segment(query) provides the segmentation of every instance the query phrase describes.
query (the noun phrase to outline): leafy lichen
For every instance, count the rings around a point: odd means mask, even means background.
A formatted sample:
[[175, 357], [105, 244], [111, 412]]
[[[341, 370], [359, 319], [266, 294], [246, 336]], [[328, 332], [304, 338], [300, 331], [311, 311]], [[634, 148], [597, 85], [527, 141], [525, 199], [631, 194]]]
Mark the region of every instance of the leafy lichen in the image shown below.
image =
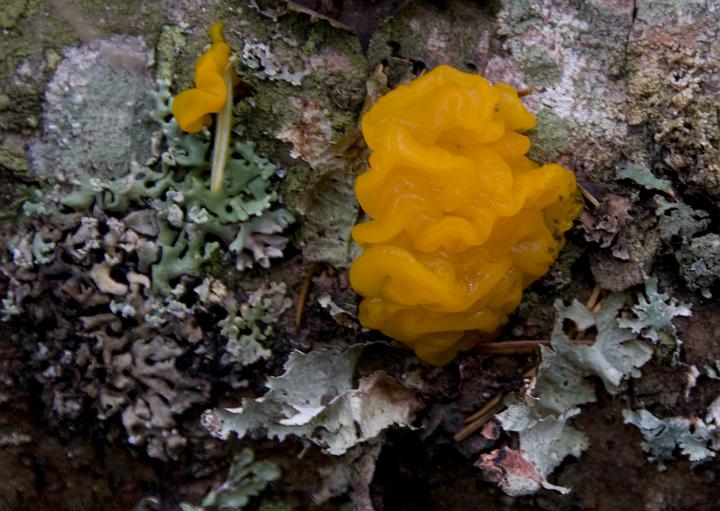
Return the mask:
[[669, 240], [674, 236], [678, 236], [687, 241], [692, 236], [705, 230], [710, 224], [709, 214], [703, 210], [696, 210], [681, 201], [670, 202], [661, 196], [656, 196], [655, 199], [657, 205], [656, 214], [659, 220], [658, 227], [660, 234], [663, 239]]
[[[218, 488], [214, 489], [207, 494], [198, 507], [187, 503], [180, 503], [181, 511], [241, 511], [250, 503], [252, 499], [259, 496], [269, 484], [280, 477], [280, 470], [274, 463], [267, 461], [256, 461], [252, 450], [246, 447], [234, 459], [226, 479]], [[268, 511], [272, 509], [276, 511], [287, 510], [285, 507], [264, 505], [259, 508], [260, 511]]]
[[619, 177], [632, 180], [637, 184], [648, 190], [655, 190], [664, 192], [670, 196], [674, 195], [670, 181], [658, 178], [646, 167], [629, 164], [624, 169], [619, 172]]
[[225, 185], [219, 194], [213, 196], [208, 185], [207, 139], [200, 136], [182, 133], [174, 119], [165, 120], [170, 113], [170, 96], [167, 91], [168, 82], [160, 82], [160, 89], [155, 95], [154, 117], [159, 123], [169, 147], [159, 157], [159, 164], [153, 167], [134, 164], [126, 175], [105, 180], [97, 179], [78, 182], [74, 191], [62, 200], [63, 205], [82, 211], [97, 210], [114, 213], [127, 211], [139, 205], [148, 205], [154, 211], [159, 228], [157, 240], [159, 259], [152, 264], [152, 287], [163, 295], [169, 295], [172, 280], [182, 275], [201, 276], [201, 269], [221, 247], [221, 243], [235, 256], [238, 269], [249, 267], [255, 261], [265, 268], [269, 265], [269, 259], [280, 256], [288, 240], [278, 235], [294, 218], [284, 209], [269, 210], [278, 197], [270, 181], [279, 169], [267, 160], [256, 155], [252, 142], [235, 142], [228, 164]]
[[204, 413], [203, 422], [214, 435], [225, 440], [233, 431], [242, 439], [248, 432], [264, 430], [267, 437], [282, 440], [289, 435], [302, 437], [320, 446], [329, 454], [340, 455], [355, 445], [374, 438], [391, 425], [409, 426], [415, 410], [421, 405], [414, 393], [380, 370], [359, 380], [357, 387], [353, 385], [356, 364], [363, 350], [363, 346], [355, 346], [343, 351], [316, 350], [307, 354], [292, 352], [285, 365], [285, 371], [281, 376], [269, 378], [267, 382], [268, 391], [258, 400], [244, 399], [240, 408], [218, 409]]
[[676, 317], [687, 317], [692, 315], [689, 304], [681, 303], [667, 293], [658, 292], [658, 280], [654, 277], [648, 277], [645, 281], [645, 295], [638, 295], [638, 303], [632, 308], [635, 318], [624, 317], [618, 320], [619, 326], [629, 329], [654, 343], [662, 342], [673, 346], [678, 342], [676, 328], [672, 321]]
[[699, 418], [671, 417], [664, 419], [660, 419], [647, 410], [643, 409], [637, 411], [627, 410], [623, 412], [625, 423], [633, 425], [640, 429], [644, 438], [642, 445], [643, 450], [648, 453], [648, 461], [656, 463], [659, 470], [666, 470], [665, 461], [674, 459], [673, 453], [676, 448], [680, 448], [680, 453], [693, 462], [700, 463], [707, 461], [715, 456], [720, 438], [717, 424], [707, 422]]
[[220, 322], [221, 333], [229, 338], [225, 348], [226, 354], [223, 358], [224, 361], [246, 365], [254, 363], [261, 359], [270, 357], [271, 352], [263, 343], [272, 333], [274, 324], [290, 307], [292, 303], [290, 299], [285, 297], [286, 289], [285, 283], [272, 283], [253, 292], [245, 303], [239, 304], [233, 300], [225, 305], [229, 315]]
[[[221, 282], [207, 280], [198, 286], [206, 263], [220, 259], [225, 266], [244, 269], [256, 263], [267, 268], [271, 258], [280, 257], [288, 240], [280, 234], [294, 218], [287, 210], [274, 207], [278, 199], [274, 181], [278, 168], [256, 154], [251, 142], [235, 142], [226, 177], [226, 186], [219, 196], [210, 195], [207, 155], [208, 135], [184, 135], [169, 116], [170, 96], [167, 82], [161, 82], [151, 117], [161, 126], [152, 136], [147, 158], [143, 164], [125, 159], [126, 172], [78, 179], [68, 195], [60, 184], [24, 204], [22, 222], [8, 244], [3, 270], [9, 280], [2, 306], [2, 319], [33, 324], [52, 313], [55, 327], [31, 333], [34, 340], [27, 348], [29, 363], [53, 368], [38, 377], [48, 414], [62, 424], [73, 423], [81, 413], [95, 413], [103, 428], [114, 422], [122, 426], [130, 444], [144, 447], [150, 457], [162, 460], [177, 459], [196, 436], [189, 434], [179, 418], [210, 399], [212, 385], [220, 381], [235, 387], [238, 369], [270, 353], [266, 346], [273, 324], [289, 306], [282, 285], [252, 294], [250, 304], [231, 294]], [[203, 365], [212, 363], [222, 374], [208, 378]], [[197, 318], [209, 318], [201, 327]]]
[[680, 266], [680, 273], [690, 290], [699, 291], [708, 299], [713, 295], [711, 289], [720, 279], [720, 235], [711, 233], [693, 239], [686, 243], [676, 254], [676, 258]]
[[[624, 302], [624, 294], [613, 294], [603, 300], [601, 311], [594, 313], [575, 300], [569, 307], [556, 302], [557, 315], [550, 348], [541, 348], [542, 361], [537, 371], [537, 377], [522, 402], [510, 400], [508, 408], [497, 416], [504, 430], [518, 433], [520, 441], [519, 450], [503, 448], [481, 456], [477, 464], [510, 495], [528, 495], [545, 488], [567, 493], [569, 489], [551, 484], [546, 479], [568, 455], [578, 456], [588, 445], [585, 435], [568, 424], [568, 420], [580, 412], [579, 406], [596, 401], [595, 387], [587, 378], [591, 376], [600, 378], [609, 394], [618, 394], [625, 379], [640, 376], [638, 368], [647, 362], [652, 354], [651, 348], [639, 340], [629, 331], [619, 326], [617, 316]], [[595, 342], [589, 346], [573, 344], [565, 331], [564, 322], [571, 320], [579, 330], [584, 331], [594, 327], [597, 331]]]

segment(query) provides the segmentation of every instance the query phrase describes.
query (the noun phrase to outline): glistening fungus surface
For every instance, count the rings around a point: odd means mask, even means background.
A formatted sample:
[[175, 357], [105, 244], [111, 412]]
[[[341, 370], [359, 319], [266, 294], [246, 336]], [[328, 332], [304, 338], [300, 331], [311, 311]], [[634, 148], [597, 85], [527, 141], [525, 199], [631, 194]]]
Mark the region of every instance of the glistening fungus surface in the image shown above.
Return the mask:
[[439, 366], [450, 361], [458, 352], [473, 345], [462, 335], [473, 330], [492, 335], [521, 301], [522, 290], [548, 270], [564, 241], [563, 235], [582, 208], [573, 173], [555, 164], [537, 165], [526, 157], [531, 142], [523, 133], [535, 127], [535, 118], [523, 105], [516, 91], [507, 84], [490, 84], [484, 78], [441, 65], [420, 78], [381, 97], [362, 118], [362, 132], [371, 151], [368, 171], [358, 177], [355, 188], [359, 203], [371, 219], [353, 228], [353, 238], [364, 250], [350, 268], [350, 283], [363, 298], [359, 308], [359, 319], [364, 326], [379, 329], [387, 335], [410, 345], [421, 359]]

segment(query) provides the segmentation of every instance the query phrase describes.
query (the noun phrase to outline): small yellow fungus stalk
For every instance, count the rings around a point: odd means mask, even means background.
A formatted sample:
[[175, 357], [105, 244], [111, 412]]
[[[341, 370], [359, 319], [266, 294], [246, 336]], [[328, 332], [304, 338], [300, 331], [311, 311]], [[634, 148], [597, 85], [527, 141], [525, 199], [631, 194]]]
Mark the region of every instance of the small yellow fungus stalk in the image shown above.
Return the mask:
[[228, 63], [222, 75], [226, 85], [226, 98], [225, 103], [217, 116], [217, 125], [215, 133], [212, 158], [211, 171], [211, 193], [217, 196], [220, 192], [224, 181], [224, 174], [228, 159], [230, 150], [230, 137], [232, 126], [233, 96], [233, 78], [234, 74], [231, 63]]
[[213, 45], [198, 60], [195, 67], [195, 87], [182, 92], [174, 99], [172, 107], [173, 114], [181, 129], [188, 132], [198, 132], [212, 123], [211, 113], [218, 113], [218, 124], [215, 135], [211, 176], [211, 189], [214, 194], [219, 193], [222, 187], [225, 167], [228, 161], [230, 136], [232, 125], [233, 89], [237, 81], [230, 58], [231, 50], [222, 33], [223, 27], [222, 22], [215, 22], [208, 32]]

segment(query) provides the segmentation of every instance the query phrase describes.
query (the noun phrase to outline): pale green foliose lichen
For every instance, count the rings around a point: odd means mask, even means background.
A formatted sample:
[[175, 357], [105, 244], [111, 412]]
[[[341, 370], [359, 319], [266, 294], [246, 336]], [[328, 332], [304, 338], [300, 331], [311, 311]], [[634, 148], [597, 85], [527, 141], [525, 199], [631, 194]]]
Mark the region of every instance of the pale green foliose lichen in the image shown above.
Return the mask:
[[673, 453], [678, 447], [682, 455], [687, 457], [691, 462], [700, 463], [707, 461], [715, 457], [716, 452], [720, 446], [720, 431], [716, 422], [717, 417], [709, 416], [705, 419], [694, 417], [672, 417], [660, 419], [647, 410], [641, 409], [637, 411], [623, 410], [625, 423], [634, 425], [642, 432], [644, 440], [641, 445], [643, 449], [648, 455], [648, 461], [657, 464], [658, 470], [666, 470], [665, 462], [674, 459]]
[[1, 301], [2, 306], [0, 309], [0, 320], [4, 321], [8, 321], [15, 316], [19, 316], [20, 312], [16, 305], [14, 293], [11, 289], [6, 296]]
[[[234, 458], [226, 479], [219, 487], [209, 492], [204, 498], [199, 506], [181, 502], [180, 507], [182, 511], [239, 511], [244, 510], [251, 500], [261, 495], [268, 485], [279, 478], [281, 474], [279, 468], [272, 462], [255, 460], [253, 451], [246, 447]], [[262, 511], [276, 511], [286, 510], [290, 508], [280, 505], [263, 503], [258, 509]]]
[[705, 298], [712, 298], [711, 288], [720, 280], [720, 235], [712, 233], [695, 238], [684, 244], [682, 248], [676, 254], [676, 258], [680, 266], [680, 273], [690, 290], [700, 291]]
[[281, 376], [269, 378], [267, 382], [268, 391], [259, 399], [243, 399], [240, 408], [221, 408], [205, 412], [203, 422], [210, 432], [224, 440], [233, 432], [241, 438], [251, 431], [264, 430], [267, 437], [282, 440], [289, 435], [301, 437], [318, 445], [329, 454], [340, 455], [359, 443], [375, 438], [391, 425], [409, 426], [420, 402], [415, 393], [381, 370], [359, 379], [355, 387], [354, 378], [357, 361], [365, 346], [353, 346], [344, 351], [316, 350], [305, 354], [298, 351], [292, 352], [284, 366], [285, 371]]
[[637, 184], [648, 190], [654, 190], [661, 191], [671, 196], [675, 195], [672, 189], [671, 182], [667, 180], [658, 178], [646, 167], [629, 164], [624, 169], [619, 172], [619, 177], [632, 180]]
[[237, 363], [243, 365], [251, 364], [271, 355], [271, 351], [263, 344], [273, 332], [273, 325], [290, 307], [292, 303], [290, 299], [285, 297], [286, 289], [286, 284], [274, 282], [253, 292], [245, 303], [239, 304], [235, 301], [225, 304], [228, 316], [219, 323], [222, 334], [228, 338], [223, 359], [226, 363]]
[[657, 205], [656, 214], [659, 220], [658, 227], [660, 234], [663, 239], [669, 240], [674, 236], [678, 236], [685, 240], [689, 239], [696, 234], [705, 230], [710, 224], [709, 214], [703, 210], [696, 210], [681, 201], [670, 202], [661, 196], [655, 196], [655, 201]]
[[284, 81], [295, 86], [300, 86], [304, 77], [311, 73], [310, 65], [300, 61], [305, 66], [299, 66], [294, 61], [282, 62], [273, 53], [269, 44], [249, 39], [244, 42], [241, 53], [242, 57], [242, 63], [251, 70], [261, 79], [275, 80]]
[[149, 205], [155, 213], [153, 221], [159, 226], [157, 241], [159, 259], [152, 264], [152, 285], [155, 290], [165, 295], [170, 294], [170, 281], [182, 275], [201, 276], [201, 268], [225, 247], [223, 258], [234, 256], [236, 269], [243, 270], [256, 262], [268, 268], [270, 259], [281, 256], [288, 239], [278, 235], [293, 221], [293, 216], [283, 208], [270, 210], [278, 198], [270, 180], [279, 169], [267, 160], [256, 155], [251, 142], [235, 142], [227, 167], [225, 185], [218, 195], [210, 194], [207, 152], [209, 143], [207, 136], [187, 134], [180, 131], [174, 119], [167, 120], [170, 114], [169, 83], [160, 81], [160, 90], [155, 95], [154, 119], [161, 124], [161, 132], [168, 144], [167, 150], [147, 161], [155, 167], [134, 163], [126, 175], [105, 180], [91, 180], [78, 182], [74, 191], [62, 200], [62, 204], [80, 211], [88, 211], [92, 208], [113, 213], [125, 212], [134, 207]]
[[621, 327], [629, 329], [654, 343], [662, 342], [674, 346], [678, 341], [676, 328], [672, 322], [675, 317], [687, 317], [692, 315], [690, 305], [679, 302], [667, 293], [658, 292], [658, 283], [656, 277], [647, 277], [645, 281], [645, 295], [638, 295], [638, 302], [632, 309], [634, 317], [624, 317], [619, 319], [618, 323]]
[[[144, 448], [150, 457], [162, 460], [179, 459], [198, 437], [182, 418], [209, 401], [213, 384], [238, 386], [238, 372], [245, 365], [268, 356], [273, 325], [289, 307], [283, 284], [251, 293], [249, 304], [216, 279], [203, 278], [205, 264], [242, 270], [257, 264], [266, 268], [273, 258], [281, 257], [288, 240], [281, 233], [294, 217], [276, 204], [279, 200], [274, 181], [278, 168], [255, 153], [251, 142], [234, 142], [223, 191], [215, 197], [209, 191], [208, 134], [190, 135], [181, 132], [170, 115], [170, 95], [167, 82], [161, 82], [152, 116], [161, 126], [152, 136], [146, 161], [126, 161], [126, 173], [77, 179], [70, 194], [58, 184], [25, 203], [20, 224], [8, 243], [2, 268], [8, 282], [1, 312], [2, 320], [34, 324], [52, 315], [54, 327], [29, 332], [34, 341], [26, 346], [31, 363], [51, 368], [38, 377], [45, 413], [60, 424], [71, 423], [84, 413], [95, 413], [102, 429], [116, 422], [126, 431], [128, 443]], [[220, 373], [208, 378], [207, 367], [211, 366]], [[95, 368], [103, 367], [102, 378]]]
[[[581, 412], [579, 406], [596, 401], [595, 387], [588, 377], [596, 377], [602, 381], [607, 392], [614, 394], [620, 393], [624, 380], [640, 376], [639, 368], [651, 358], [652, 348], [638, 340], [632, 332], [619, 326], [617, 317], [625, 298], [623, 294], [613, 294], [603, 300], [600, 312], [594, 313], [575, 300], [569, 307], [556, 301], [557, 315], [550, 348], [541, 348], [542, 359], [534, 384], [523, 400], [510, 399], [508, 408], [497, 416], [504, 430], [518, 433], [520, 442], [519, 450], [503, 448], [481, 456], [476, 464], [508, 494], [515, 496], [532, 494], [544, 488], [566, 493], [570, 489], [552, 484], [546, 479], [569, 454], [578, 457], [589, 445], [585, 434], [569, 425], [568, 420]], [[590, 346], [573, 344], [565, 331], [564, 322], [571, 320], [580, 332], [594, 327], [597, 331], [595, 342]]]

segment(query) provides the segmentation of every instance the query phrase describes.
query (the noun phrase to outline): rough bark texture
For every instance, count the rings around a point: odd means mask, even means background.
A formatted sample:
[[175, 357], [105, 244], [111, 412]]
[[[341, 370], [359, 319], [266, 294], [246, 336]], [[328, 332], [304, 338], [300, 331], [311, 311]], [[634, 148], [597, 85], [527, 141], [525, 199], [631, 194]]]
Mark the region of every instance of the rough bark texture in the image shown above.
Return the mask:
[[[720, 425], [711, 415], [718, 392], [720, 313], [716, 298], [720, 279], [717, 205], [720, 193], [720, 3], [713, 1], [540, 0], [474, 1], [455, 0], [295, 1], [5, 0], [0, 13], [0, 235], [5, 242], [2, 290], [5, 321], [0, 331], [0, 510], [178, 509], [181, 502], [199, 504], [206, 492], [224, 482], [232, 457], [246, 445], [254, 448], [256, 458], [275, 462], [283, 473], [245, 508], [282, 503], [296, 509], [456, 510], [479, 509], [714, 509], [720, 496], [717, 461], [692, 464], [679, 446], [663, 472], [646, 458], [641, 430], [623, 421], [623, 411], [645, 409], [659, 418], [702, 418], [712, 429]], [[571, 423], [586, 434], [589, 446], [578, 458], [568, 457], [547, 479], [572, 490], [567, 496], [547, 489], [518, 498], [505, 495], [475, 463], [481, 455], [503, 446], [517, 448], [517, 439], [493, 425], [457, 443], [453, 438], [468, 417], [497, 395], [508, 397], [522, 391], [528, 370], [538, 364], [536, 355], [466, 352], [444, 368], [429, 368], [404, 351], [374, 344], [366, 352], [357, 370], [362, 377], [376, 371], [412, 390], [418, 399], [412, 428], [394, 428], [340, 457], [328, 455], [308, 440], [232, 439], [226, 442], [211, 437], [201, 425], [202, 411], [264, 394], [267, 377], [279, 375], [290, 350], [312, 351], [381, 339], [360, 329], [352, 315], [357, 301], [347, 282], [347, 268], [355, 252], [349, 233], [359, 216], [351, 185], [368, 155], [356, 126], [365, 101], [442, 63], [532, 91], [524, 99], [538, 119], [531, 156], [539, 162], [556, 161], [571, 169], [600, 205], [588, 207], [549, 274], [531, 287], [499, 339], [550, 339], [557, 299], [587, 301], [594, 288], [627, 294], [626, 317], [648, 274], [658, 278], [663, 291], [692, 307], [692, 316], [674, 319], [677, 332], [653, 345], [654, 357], [615, 395], [606, 394], [597, 380], [597, 402], [585, 405]], [[21, 277], [10, 252], [30, 230], [21, 205], [44, 194], [68, 195], [74, 182], [109, 178], [152, 156], [153, 127], [147, 120], [156, 78], [171, 80], [173, 93], [192, 82], [194, 62], [206, 43], [206, 26], [223, 19], [228, 43], [240, 56], [235, 66], [252, 99], [235, 106], [244, 137], [256, 143], [254, 151], [285, 169], [283, 180], [273, 176], [284, 206], [299, 220], [287, 232], [291, 243], [269, 269], [237, 270], [225, 260], [210, 259], [202, 271], [220, 279], [243, 305], [270, 281], [283, 282], [293, 303], [310, 284], [300, 327], [293, 323], [297, 306], [278, 302], [264, 306], [257, 331], [274, 321], [273, 330], [257, 337], [273, 355], [234, 370], [221, 351], [226, 338], [216, 327], [231, 311], [177, 297], [190, 310], [154, 337], [122, 318], [122, 337], [103, 315], [116, 292], [99, 288], [95, 305], [57, 300], [49, 293], [73, 271], [66, 260], [38, 273], [37, 284], [27, 284], [26, 310], [12, 311], [7, 292]], [[171, 395], [165, 416], [149, 426], [141, 421], [148, 395]], [[123, 411], [113, 415], [95, 402], [108, 402], [110, 386]], [[39, 230], [59, 245], [62, 228], [50, 222]], [[90, 332], [86, 316], [113, 333]], [[99, 230], [112, 229], [115, 215], [101, 218]], [[98, 339], [108, 337], [124, 340], [111, 350]]]

